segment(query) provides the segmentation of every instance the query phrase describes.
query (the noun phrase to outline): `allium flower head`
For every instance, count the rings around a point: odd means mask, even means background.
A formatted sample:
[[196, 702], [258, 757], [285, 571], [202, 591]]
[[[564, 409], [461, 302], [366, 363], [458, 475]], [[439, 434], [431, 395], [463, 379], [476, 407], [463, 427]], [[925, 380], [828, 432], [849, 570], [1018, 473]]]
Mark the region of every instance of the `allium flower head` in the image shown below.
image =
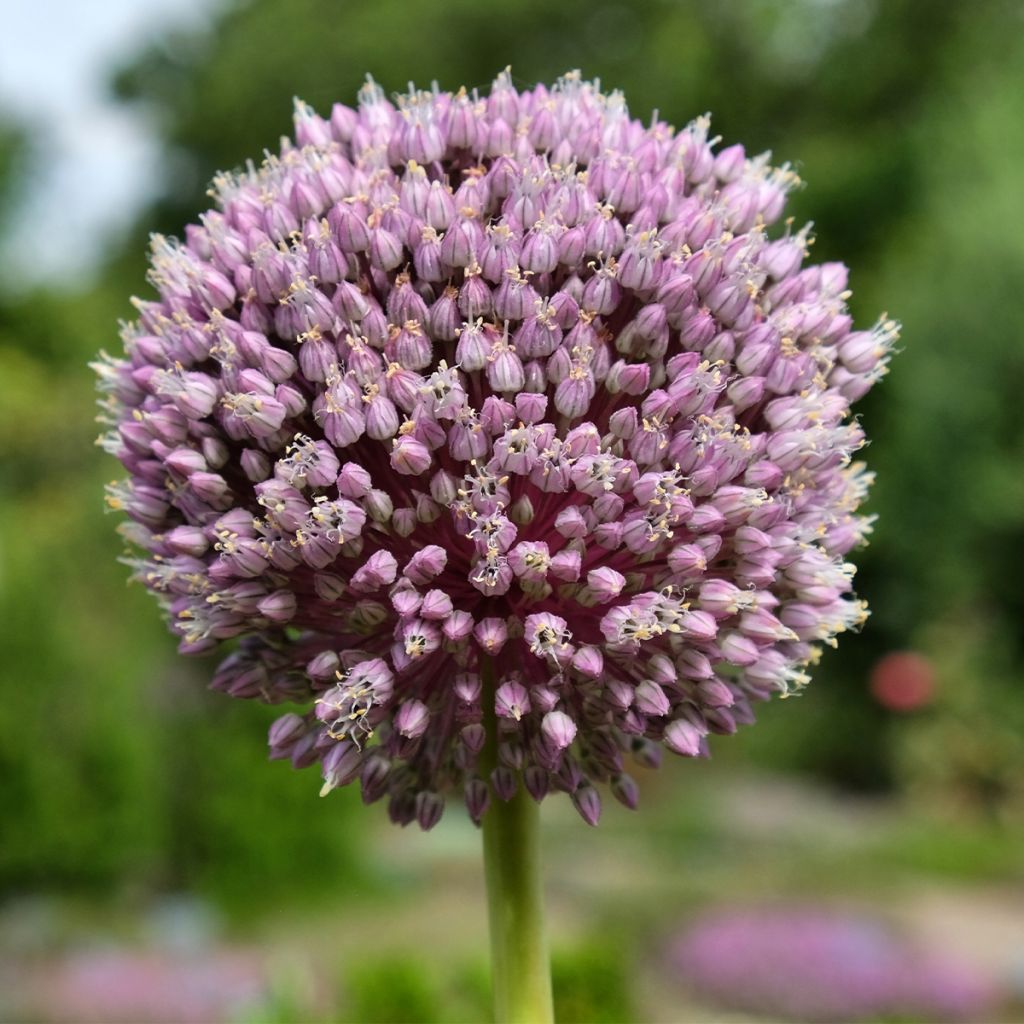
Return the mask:
[[[624, 763], [657, 764], [662, 744], [681, 756], [706, 756], [708, 736], [752, 721], [751, 702], [800, 689], [819, 646], [865, 618], [844, 557], [869, 527], [856, 513], [870, 478], [851, 457], [865, 439], [848, 406], [882, 376], [896, 332], [893, 322], [854, 332], [846, 308], [847, 270], [838, 264], [804, 267], [809, 229], [772, 231], [797, 176], [735, 146], [715, 152], [706, 117], [682, 129], [630, 119], [623, 98], [575, 75], [519, 93], [503, 73], [487, 95], [412, 91], [392, 102], [370, 81], [354, 110], [337, 104], [327, 119], [296, 103], [295, 138], [258, 166], [214, 180], [215, 207], [186, 229], [184, 243], [154, 237], [150, 279], [158, 294], [123, 331], [126, 357], [97, 363], [110, 431], [103, 440], [130, 475], [110, 489], [110, 505], [125, 511], [136, 576], [159, 596], [186, 653], [204, 653], [236, 637], [212, 684], [234, 696], [300, 705], [271, 728], [271, 756], [322, 767], [325, 791], [357, 779], [368, 802], [387, 795], [392, 818], [431, 827], [454, 792], [478, 821], [493, 797], [566, 791], [586, 821], [598, 820], [600, 782], [631, 807], [638, 791]], [[484, 766], [485, 723], [497, 715], [497, 767]]]

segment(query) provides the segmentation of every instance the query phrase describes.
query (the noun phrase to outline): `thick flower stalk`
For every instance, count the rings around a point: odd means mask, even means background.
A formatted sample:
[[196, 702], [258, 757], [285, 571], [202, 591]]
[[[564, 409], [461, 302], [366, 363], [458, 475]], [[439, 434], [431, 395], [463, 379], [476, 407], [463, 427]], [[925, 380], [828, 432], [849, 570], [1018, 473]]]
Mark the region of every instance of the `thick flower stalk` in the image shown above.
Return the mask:
[[368, 803], [386, 797], [392, 819], [431, 828], [453, 794], [478, 822], [493, 801], [565, 791], [588, 823], [599, 820], [599, 783], [632, 808], [638, 795], [626, 761], [655, 766], [663, 747], [686, 757], [707, 755], [709, 737], [752, 721], [751, 703], [800, 689], [821, 645], [865, 618], [845, 556], [866, 534], [869, 520], [856, 514], [870, 477], [851, 457], [865, 440], [848, 407], [883, 374], [897, 330], [890, 320], [855, 332], [846, 309], [847, 272], [839, 263], [805, 267], [809, 230], [771, 232], [797, 176], [735, 146], [715, 152], [705, 117], [680, 130], [630, 119], [623, 100], [574, 75], [521, 93], [501, 74], [488, 95], [412, 91], [391, 103], [374, 83], [323, 119], [297, 102], [294, 138], [261, 165], [214, 180], [215, 205], [179, 242], [154, 237], [150, 280], [158, 293], [123, 330], [126, 357], [97, 363], [110, 430], [103, 440], [130, 475], [110, 488], [109, 504], [126, 512], [135, 575], [159, 596], [185, 653], [205, 653], [236, 637], [212, 684], [233, 696], [299, 705], [271, 728], [271, 756], [322, 768], [324, 792], [357, 780]]

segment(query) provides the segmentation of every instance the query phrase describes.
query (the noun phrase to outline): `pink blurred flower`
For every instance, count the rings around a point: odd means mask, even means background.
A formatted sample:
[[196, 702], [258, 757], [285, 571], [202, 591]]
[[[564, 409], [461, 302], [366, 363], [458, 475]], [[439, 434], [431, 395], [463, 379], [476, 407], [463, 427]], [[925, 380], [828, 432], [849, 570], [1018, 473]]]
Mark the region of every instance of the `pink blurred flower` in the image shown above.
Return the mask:
[[673, 944], [670, 956], [673, 972], [703, 996], [721, 1005], [788, 1020], [838, 1022], [894, 1017], [938, 1021], [973, 1021], [986, 1019], [997, 994], [989, 981], [951, 958], [922, 954], [899, 940], [878, 921], [807, 907], [780, 907], [710, 913]]
[[211, 1024], [236, 1020], [242, 1011], [256, 1007], [268, 997], [268, 986], [261, 960], [255, 955], [228, 952], [183, 956], [152, 952], [140, 953], [115, 950], [76, 954], [50, 967], [45, 986], [40, 986], [35, 998], [48, 1017], [76, 1021], [116, 1022], [178, 1022], [182, 1024]]

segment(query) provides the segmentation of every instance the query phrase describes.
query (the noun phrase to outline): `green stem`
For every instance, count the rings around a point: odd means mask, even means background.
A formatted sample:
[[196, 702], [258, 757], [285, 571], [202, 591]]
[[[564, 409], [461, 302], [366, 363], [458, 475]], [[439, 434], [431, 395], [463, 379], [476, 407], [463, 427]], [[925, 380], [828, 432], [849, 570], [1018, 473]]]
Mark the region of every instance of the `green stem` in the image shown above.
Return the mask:
[[[483, 819], [483, 842], [491, 943], [494, 1016], [496, 1024], [550, 1024], [554, 1021], [549, 957], [544, 922], [539, 835], [539, 808], [522, 786], [509, 802], [494, 798]], [[494, 712], [494, 688], [493, 667], [487, 662], [483, 668], [485, 721], [488, 737], [482, 760], [483, 771], [489, 772], [497, 762], [497, 724]]]

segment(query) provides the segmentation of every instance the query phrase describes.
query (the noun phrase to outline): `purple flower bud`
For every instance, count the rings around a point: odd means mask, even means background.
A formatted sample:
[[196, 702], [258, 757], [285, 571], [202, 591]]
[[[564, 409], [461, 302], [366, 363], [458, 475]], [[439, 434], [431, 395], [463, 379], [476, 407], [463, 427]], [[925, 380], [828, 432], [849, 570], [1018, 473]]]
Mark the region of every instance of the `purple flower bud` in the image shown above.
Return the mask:
[[398, 567], [396, 559], [390, 552], [381, 550], [374, 553], [352, 576], [350, 580], [350, 588], [357, 592], [373, 592], [385, 585], [393, 583], [397, 577]]
[[177, 553], [200, 557], [206, 552], [209, 546], [209, 542], [203, 531], [197, 527], [189, 526], [177, 526], [166, 535], [167, 545]]
[[424, 444], [411, 435], [404, 435], [395, 439], [391, 450], [390, 464], [398, 473], [406, 475], [418, 475], [426, 471], [430, 466], [432, 461], [430, 453]]
[[491, 314], [493, 307], [493, 297], [487, 285], [479, 275], [471, 275], [466, 277], [458, 294], [458, 310], [465, 319], [470, 320]]
[[707, 611], [718, 617], [727, 617], [735, 614], [738, 610], [749, 606], [751, 599], [750, 595], [734, 584], [727, 580], [710, 580], [701, 586], [698, 599], [701, 607]]
[[359, 776], [363, 761], [363, 752], [353, 743], [340, 742], [330, 748], [323, 758], [322, 771], [324, 782], [320, 792], [320, 796], [326, 796], [331, 790], [348, 784]]
[[385, 756], [372, 754], [365, 757], [359, 771], [359, 778], [363, 802], [369, 804], [378, 801], [386, 792], [388, 776], [390, 772], [390, 764]]
[[665, 745], [675, 753], [683, 756], [694, 757], [700, 753], [703, 736], [697, 728], [690, 721], [683, 719], [677, 719], [669, 724], [665, 729], [664, 738]]
[[635, 705], [643, 714], [659, 717], [669, 714], [671, 707], [669, 700], [660, 686], [652, 680], [645, 680], [637, 686], [635, 693]]
[[527, 392], [516, 395], [515, 403], [517, 415], [527, 424], [537, 423], [543, 420], [548, 404], [547, 395]]
[[716, 678], [702, 679], [697, 685], [697, 693], [704, 708], [720, 708], [733, 706], [736, 698], [734, 694], [727, 684]]
[[225, 479], [219, 474], [203, 472], [191, 473], [188, 481], [190, 487], [200, 500], [215, 508], [225, 508], [229, 506], [231, 497], [231, 491]]
[[567, 267], [577, 267], [583, 262], [586, 252], [586, 233], [582, 227], [578, 226], [569, 229], [560, 237], [557, 247], [559, 263]]
[[460, 734], [461, 741], [470, 752], [474, 755], [478, 755], [484, 748], [486, 741], [486, 730], [480, 723], [474, 723], [463, 727]]
[[523, 780], [526, 790], [536, 802], [540, 802], [548, 793], [550, 787], [548, 771], [538, 766], [532, 765], [526, 768], [523, 774]]
[[418, 824], [423, 831], [429, 831], [439, 822], [443, 814], [445, 802], [439, 794], [425, 791], [416, 794], [415, 803], [415, 816]]
[[382, 271], [389, 271], [395, 269], [402, 261], [404, 257], [404, 251], [400, 240], [394, 234], [381, 227], [371, 232], [367, 251], [371, 265]]
[[518, 721], [531, 710], [529, 696], [525, 688], [518, 682], [512, 681], [501, 684], [496, 693], [495, 702], [496, 714], [500, 717], [513, 719]]
[[369, 493], [372, 484], [370, 474], [361, 466], [350, 462], [343, 465], [336, 481], [340, 496], [352, 499], [361, 499]]
[[297, 601], [295, 595], [289, 591], [281, 590], [273, 593], [259, 601], [257, 606], [259, 613], [271, 621], [277, 623], [287, 622], [294, 617], [297, 609]]
[[757, 662], [760, 656], [760, 650], [754, 641], [738, 632], [730, 632], [721, 637], [719, 642], [723, 659], [734, 665], [741, 666], [748, 666]]
[[576, 723], [562, 711], [550, 711], [545, 715], [541, 725], [541, 731], [545, 740], [554, 751], [561, 751], [570, 746], [575, 738], [577, 731]]
[[717, 633], [717, 624], [713, 616], [704, 611], [691, 611], [683, 613], [678, 624], [680, 634], [691, 640], [707, 642], [713, 640]]
[[445, 233], [441, 247], [441, 259], [449, 268], [466, 268], [473, 262], [478, 245], [478, 227], [473, 221], [460, 218], [453, 222]]
[[187, 477], [194, 473], [208, 470], [207, 462], [201, 453], [190, 448], [179, 448], [170, 452], [164, 459], [166, 465], [173, 470], [183, 476]]
[[345, 583], [341, 578], [331, 573], [318, 572], [314, 573], [313, 580], [315, 593], [323, 601], [329, 604], [339, 600], [346, 591]]
[[559, 261], [558, 245], [555, 237], [556, 232], [551, 230], [548, 224], [537, 226], [527, 234], [524, 241], [519, 260], [519, 264], [524, 270], [536, 273], [549, 273], [555, 270]]
[[522, 363], [517, 354], [509, 348], [497, 348], [488, 359], [487, 377], [490, 385], [495, 391], [504, 392], [517, 392], [522, 390], [525, 385], [525, 377]]
[[572, 802], [578, 813], [588, 825], [596, 827], [600, 819], [602, 806], [600, 796], [593, 785], [583, 784], [576, 789], [571, 795]]
[[565, 549], [552, 557], [550, 565], [550, 573], [557, 578], [571, 582], [578, 579], [581, 571], [581, 556], [579, 551], [572, 549]]
[[518, 780], [515, 772], [506, 767], [499, 766], [491, 772], [491, 784], [496, 796], [504, 802], [511, 800], [515, 795], [518, 789]]
[[289, 713], [275, 720], [269, 729], [268, 740], [272, 759], [281, 759], [289, 756], [294, 745], [308, 730], [306, 722], [297, 714]]
[[639, 803], [639, 789], [634, 779], [626, 773], [620, 773], [612, 777], [610, 788], [613, 794], [622, 804], [631, 810], [635, 810]]
[[479, 779], [471, 779], [466, 784], [464, 797], [467, 811], [472, 821], [479, 824], [490, 803], [490, 793], [486, 783]]
[[569, 538], [585, 536], [589, 530], [580, 510], [577, 506], [571, 506], [558, 513], [555, 522], [555, 529], [564, 537]]
[[579, 418], [586, 411], [595, 392], [594, 380], [584, 371], [580, 370], [578, 376], [572, 373], [559, 383], [555, 391], [554, 402], [556, 410], [570, 420]]
[[445, 637], [454, 644], [465, 640], [473, 631], [473, 620], [471, 614], [456, 609], [445, 621], [442, 630]]
[[409, 581], [418, 586], [426, 583], [438, 576], [443, 570], [447, 562], [447, 553], [437, 545], [427, 545], [415, 553], [404, 568], [404, 575]]
[[332, 679], [339, 666], [339, 660], [337, 654], [333, 651], [328, 650], [320, 653], [310, 661], [306, 667], [306, 673], [314, 680]]
[[617, 571], [607, 567], [602, 567], [588, 572], [587, 579], [588, 587], [596, 602], [600, 604], [609, 602], [619, 596], [626, 582], [625, 577]]
[[418, 700], [405, 701], [398, 707], [394, 720], [394, 726], [398, 733], [410, 739], [417, 738], [426, 731], [430, 718], [430, 713], [425, 704]]
[[[308, 767], [316, 762], [317, 758], [316, 741], [316, 732], [309, 732], [299, 739], [291, 748], [290, 760], [294, 768], [298, 769]], [[239, 696], [244, 695], [239, 692]]]
[[751, 611], [744, 612], [740, 618], [740, 631], [756, 643], [770, 643], [797, 639], [796, 634], [765, 609], [759, 608]]
[[507, 625], [503, 619], [493, 617], [489, 617], [480, 621], [473, 631], [474, 638], [483, 650], [488, 654], [493, 656], [501, 651], [508, 639]]

